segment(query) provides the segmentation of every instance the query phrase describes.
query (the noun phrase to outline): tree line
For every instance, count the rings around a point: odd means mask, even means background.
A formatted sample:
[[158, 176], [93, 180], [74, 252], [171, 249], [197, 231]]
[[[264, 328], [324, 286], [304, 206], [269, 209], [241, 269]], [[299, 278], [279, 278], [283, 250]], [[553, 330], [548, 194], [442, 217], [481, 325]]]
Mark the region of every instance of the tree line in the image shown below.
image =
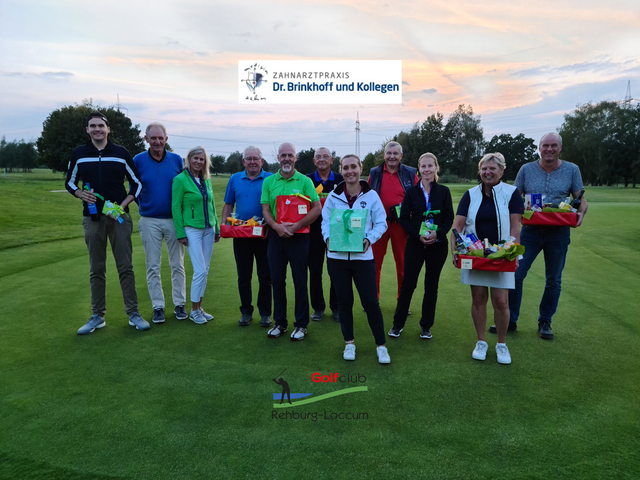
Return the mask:
[[18, 171], [29, 172], [34, 168], [39, 167], [39, 159], [38, 152], [36, 148], [35, 142], [24, 142], [24, 140], [7, 142], [4, 136], [0, 141], [0, 169], [5, 169], [9, 172]]
[[[415, 123], [409, 131], [402, 131], [385, 141], [377, 151], [367, 154], [363, 160], [363, 174], [368, 175], [371, 168], [382, 163], [384, 144], [391, 140], [399, 142], [404, 149], [403, 163], [416, 168], [420, 155], [429, 151], [437, 156], [441, 171], [441, 182], [452, 183], [477, 178], [477, 163], [484, 153], [499, 152], [508, 160], [504, 180], [513, 180], [522, 165], [538, 159], [537, 142], [521, 133], [517, 135], [500, 134], [485, 142], [480, 116], [474, 114], [472, 106], [461, 105], [445, 119], [441, 111], [431, 115], [421, 123]], [[640, 105], [632, 106], [607, 101], [581, 105], [565, 115], [563, 124], [558, 130], [563, 139], [562, 159], [575, 163], [580, 167], [584, 183], [594, 185], [631, 184], [635, 188], [640, 171]], [[59, 172], [66, 171], [70, 154], [75, 147], [89, 141], [85, 132], [87, 114], [95, 110], [103, 111], [109, 122], [112, 140], [128, 149], [132, 156], [146, 150], [139, 124], [134, 125], [124, 113], [111, 107], [105, 108], [86, 100], [79, 104], [66, 106], [52, 112], [43, 123], [43, 132], [36, 142], [13, 141], [7, 143], [4, 137], [0, 143], [0, 169], [29, 171], [37, 166], [43, 166]], [[222, 155], [211, 155], [212, 173], [232, 174], [243, 170], [242, 152], [236, 151], [226, 157]], [[299, 150], [297, 169], [304, 174], [314, 172], [313, 158], [315, 149]], [[278, 168], [277, 162], [265, 162], [265, 170], [276, 172]], [[339, 168], [339, 158], [332, 152], [335, 159], [332, 169], [337, 172]], [[278, 147], [274, 146], [273, 158]]]
[[[514, 136], [507, 134], [495, 135], [489, 142], [485, 141], [480, 116], [474, 114], [472, 106], [460, 105], [445, 121], [443, 113], [438, 112], [429, 116], [422, 124], [415, 123], [408, 132], [402, 131], [384, 142], [396, 141], [403, 146], [403, 163], [417, 168], [419, 156], [427, 152], [433, 153], [438, 159], [441, 181], [448, 183], [466, 182], [470, 179], [477, 178], [477, 163], [485, 153], [501, 152], [507, 160], [507, 168], [504, 175], [504, 180], [514, 180], [519, 168], [524, 164], [538, 159], [536, 142], [522, 134]], [[363, 174], [368, 175], [370, 169], [383, 162], [384, 143], [379, 150], [366, 156], [363, 163]]]

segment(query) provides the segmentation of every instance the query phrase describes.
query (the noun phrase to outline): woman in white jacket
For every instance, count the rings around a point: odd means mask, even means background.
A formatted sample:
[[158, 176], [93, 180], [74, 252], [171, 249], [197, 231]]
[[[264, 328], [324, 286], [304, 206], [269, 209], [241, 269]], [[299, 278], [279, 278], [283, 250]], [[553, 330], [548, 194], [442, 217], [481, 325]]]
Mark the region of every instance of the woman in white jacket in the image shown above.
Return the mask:
[[[343, 356], [344, 360], [355, 360], [355, 349], [353, 329], [353, 315], [352, 311], [354, 300], [352, 283], [355, 283], [377, 346], [377, 355], [379, 363], [388, 364], [390, 359], [385, 343], [385, 335], [382, 315], [377, 297], [376, 272], [371, 245], [377, 241], [387, 229], [386, 212], [378, 195], [365, 181], [361, 181], [362, 165], [358, 156], [350, 154], [341, 158], [341, 172], [345, 180], [332, 191], [325, 202], [322, 215], [322, 234], [328, 249], [327, 268], [336, 290], [341, 328], [346, 345]], [[368, 210], [362, 252], [331, 252], [329, 233], [332, 209]]]

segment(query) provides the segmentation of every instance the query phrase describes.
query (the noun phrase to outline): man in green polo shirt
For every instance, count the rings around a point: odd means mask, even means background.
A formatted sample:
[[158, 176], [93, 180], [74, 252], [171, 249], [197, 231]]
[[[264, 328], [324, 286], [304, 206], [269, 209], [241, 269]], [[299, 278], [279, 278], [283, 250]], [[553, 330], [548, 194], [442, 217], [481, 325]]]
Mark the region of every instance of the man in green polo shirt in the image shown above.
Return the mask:
[[[309, 225], [322, 213], [318, 195], [310, 178], [294, 170], [297, 159], [295, 147], [290, 143], [282, 143], [278, 150], [278, 161], [281, 167], [277, 174], [268, 177], [263, 181], [261, 201], [264, 219], [273, 231], [268, 236], [268, 258], [271, 275], [274, 305], [273, 316], [276, 325], [267, 333], [270, 338], [275, 338], [286, 332], [288, 324], [287, 319], [286, 276], [287, 264], [290, 263], [295, 291], [295, 314], [294, 331], [291, 336], [291, 340], [303, 340], [306, 334], [309, 321], [309, 303], [307, 287], [307, 271], [309, 240], [309, 233], [295, 233], [300, 229]], [[311, 199], [311, 207], [306, 215], [296, 223], [277, 223], [276, 198], [281, 195], [292, 195], [300, 194]]]

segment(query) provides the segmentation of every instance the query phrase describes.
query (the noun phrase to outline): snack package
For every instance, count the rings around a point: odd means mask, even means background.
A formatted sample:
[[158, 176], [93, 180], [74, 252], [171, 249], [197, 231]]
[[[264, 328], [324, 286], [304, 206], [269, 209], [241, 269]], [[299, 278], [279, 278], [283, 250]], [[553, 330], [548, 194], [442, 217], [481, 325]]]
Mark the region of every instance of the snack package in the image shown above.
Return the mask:
[[118, 223], [123, 224], [124, 220], [122, 217], [125, 213], [121, 206], [116, 203], [109, 200], [105, 200], [102, 212], [103, 214], [108, 215], [114, 216], [118, 222]]

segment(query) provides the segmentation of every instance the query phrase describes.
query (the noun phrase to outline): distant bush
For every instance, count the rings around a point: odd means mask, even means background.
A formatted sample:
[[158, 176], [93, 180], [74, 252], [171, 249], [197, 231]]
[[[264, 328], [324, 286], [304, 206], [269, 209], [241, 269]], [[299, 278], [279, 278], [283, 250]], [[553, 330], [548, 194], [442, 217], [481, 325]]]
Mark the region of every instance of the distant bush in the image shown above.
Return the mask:
[[464, 184], [468, 183], [472, 183], [472, 181], [468, 179], [457, 176], [457, 175], [445, 173], [445, 174], [440, 175], [439, 178], [438, 182], [441, 183], [449, 183], [451, 184], [456, 183], [460, 183]]

